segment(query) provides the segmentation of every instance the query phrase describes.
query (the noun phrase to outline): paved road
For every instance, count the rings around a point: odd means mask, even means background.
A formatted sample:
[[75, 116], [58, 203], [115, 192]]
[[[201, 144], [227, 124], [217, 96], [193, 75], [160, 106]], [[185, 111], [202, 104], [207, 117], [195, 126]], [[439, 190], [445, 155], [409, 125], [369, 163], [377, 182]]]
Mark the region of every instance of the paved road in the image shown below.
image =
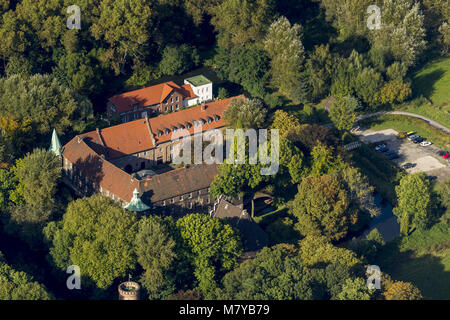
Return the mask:
[[384, 112], [378, 112], [369, 114], [361, 115], [363, 116], [358, 116], [356, 120], [357, 121], [372, 117], [387, 114], [397, 115], [401, 115], [413, 117], [420, 119], [426, 122], [430, 125], [440, 130], [450, 134], [450, 129], [430, 119], [420, 115], [412, 113], [399, 111], [386, 111]]

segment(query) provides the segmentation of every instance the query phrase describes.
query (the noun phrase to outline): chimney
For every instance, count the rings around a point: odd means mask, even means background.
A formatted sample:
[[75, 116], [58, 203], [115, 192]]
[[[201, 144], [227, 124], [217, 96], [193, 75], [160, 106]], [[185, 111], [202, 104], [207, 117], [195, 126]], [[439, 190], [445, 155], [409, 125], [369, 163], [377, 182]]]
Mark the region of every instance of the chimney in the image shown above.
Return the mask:
[[205, 111], [207, 107], [203, 102], [201, 106], [201, 111]]

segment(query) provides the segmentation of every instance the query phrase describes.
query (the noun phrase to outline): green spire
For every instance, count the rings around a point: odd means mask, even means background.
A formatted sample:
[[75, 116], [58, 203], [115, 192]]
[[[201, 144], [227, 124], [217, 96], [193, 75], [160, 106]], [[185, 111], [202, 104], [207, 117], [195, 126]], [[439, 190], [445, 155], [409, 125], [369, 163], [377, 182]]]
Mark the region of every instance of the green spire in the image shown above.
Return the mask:
[[139, 212], [144, 211], [150, 209], [150, 207], [145, 204], [139, 197], [139, 192], [136, 188], [133, 192], [133, 196], [131, 200], [125, 207], [125, 209], [136, 212]]
[[60, 156], [61, 154], [61, 144], [59, 140], [58, 136], [55, 129], [53, 129], [52, 137], [51, 141], [51, 145], [49, 151], [52, 151], [56, 156]]

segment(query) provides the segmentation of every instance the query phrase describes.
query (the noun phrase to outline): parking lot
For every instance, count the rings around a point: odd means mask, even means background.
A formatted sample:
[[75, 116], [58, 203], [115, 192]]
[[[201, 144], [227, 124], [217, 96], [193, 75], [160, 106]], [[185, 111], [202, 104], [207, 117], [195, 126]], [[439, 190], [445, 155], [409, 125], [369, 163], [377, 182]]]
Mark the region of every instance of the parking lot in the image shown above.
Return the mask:
[[440, 157], [437, 153], [440, 149], [436, 148], [434, 145], [423, 147], [406, 139], [398, 139], [396, 136], [398, 132], [394, 130], [389, 129], [378, 131], [361, 129], [353, 133], [359, 136], [359, 139], [366, 144], [371, 143], [375, 144], [383, 142], [389, 150], [398, 153], [399, 158], [391, 160], [399, 166], [401, 166], [406, 163], [411, 163], [416, 165], [412, 168], [405, 170], [410, 173], [421, 172], [425, 172], [430, 176], [436, 176], [439, 181], [450, 177], [450, 168], [449, 163]]

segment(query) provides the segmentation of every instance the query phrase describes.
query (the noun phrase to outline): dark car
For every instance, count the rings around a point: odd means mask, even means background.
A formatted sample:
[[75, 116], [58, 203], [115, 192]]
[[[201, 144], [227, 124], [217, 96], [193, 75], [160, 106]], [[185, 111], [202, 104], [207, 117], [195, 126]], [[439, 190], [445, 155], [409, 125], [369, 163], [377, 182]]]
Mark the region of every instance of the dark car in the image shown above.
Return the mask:
[[391, 160], [399, 158], [399, 155], [397, 153], [393, 152], [392, 153], [388, 153], [387, 155], [390, 160]]
[[426, 177], [430, 180], [434, 180], [437, 179], [437, 176], [428, 176]]
[[402, 166], [403, 169], [407, 169], [412, 168], [416, 166], [416, 164], [411, 163], [407, 163]]

